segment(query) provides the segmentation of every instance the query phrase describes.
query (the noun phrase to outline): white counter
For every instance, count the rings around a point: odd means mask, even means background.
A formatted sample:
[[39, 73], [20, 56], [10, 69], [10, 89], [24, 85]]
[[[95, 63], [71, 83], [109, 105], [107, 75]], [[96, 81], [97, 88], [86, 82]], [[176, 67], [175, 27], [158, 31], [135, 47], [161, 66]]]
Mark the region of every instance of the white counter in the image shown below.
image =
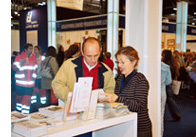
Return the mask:
[[112, 118], [104, 120], [100, 120], [96, 119], [87, 121], [81, 121], [81, 120], [65, 122], [62, 126], [52, 127], [53, 128], [48, 128], [48, 134], [43, 136], [46, 137], [69, 137], [78, 135], [90, 132], [92, 132], [93, 137], [137, 137], [137, 113], [132, 113], [124, 116]]
[[[64, 122], [64, 124], [60, 126], [48, 128], [47, 135], [42, 136], [45, 137], [70, 137], [80, 135], [85, 133], [92, 132], [92, 136], [95, 137], [137, 137], [137, 113], [130, 113], [130, 114], [123, 116], [111, 118], [110, 119], [100, 120], [96, 119], [87, 121], [78, 120], [74, 121]], [[12, 132], [12, 137], [20, 137], [22, 136], [17, 134], [13, 132]]]

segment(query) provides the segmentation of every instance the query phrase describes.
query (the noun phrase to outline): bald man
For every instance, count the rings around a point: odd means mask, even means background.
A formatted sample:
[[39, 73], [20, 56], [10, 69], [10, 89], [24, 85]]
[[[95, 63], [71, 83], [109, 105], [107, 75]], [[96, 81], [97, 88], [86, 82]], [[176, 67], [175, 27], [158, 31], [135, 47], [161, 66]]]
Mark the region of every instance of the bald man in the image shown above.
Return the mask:
[[62, 101], [66, 101], [68, 93], [69, 92], [73, 92], [74, 84], [76, 82], [77, 82], [79, 77], [93, 77], [92, 89], [98, 89], [102, 88], [106, 93], [112, 93], [114, 92], [115, 82], [111, 69], [106, 65], [101, 62], [97, 61], [100, 55], [102, 49], [100, 43], [96, 38], [90, 37], [86, 39], [85, 39], [82, 45], [82, 51], [81, 49], [82, 56], [75, 58], [69, 59], [65, 61], [57, 73], [53, 81], [52, 82], [52, 87], [57, 98], [61, 99]]

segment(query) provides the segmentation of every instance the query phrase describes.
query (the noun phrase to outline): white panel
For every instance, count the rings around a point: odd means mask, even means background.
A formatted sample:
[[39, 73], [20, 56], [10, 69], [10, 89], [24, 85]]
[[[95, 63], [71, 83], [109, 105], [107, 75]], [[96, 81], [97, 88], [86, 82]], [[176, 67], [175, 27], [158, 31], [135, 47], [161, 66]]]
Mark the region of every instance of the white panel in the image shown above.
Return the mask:
[[186, 43], [187, 27], [187, 18], [188, 6], [188, 2], [180, 1], [182, 2], [177, 2], [177, 20], [176, 35], [176, 50], [186, 52]]
[[20, 51], [20, 47], [19, 42], [20, 44], [19, 35], [19, 30], [11, 30], [11, 52], [16, 51], [20, 52], [18, 51]]
[[48, 46], [52, 46], [56, 47], [57, 46], [56, 43], [56, 1], [54, 0], [49, 0], [47, 1], [47, 5], [48, 21]]
[[125, 41], [125, 45], [130, 45], [134, 47], [138, 52], [140, 57], [139, 66], [138, 70], [142, 72], [147, 78], [149, 82], [150, 86], [148, 100], [149, 112], [152, 123], [153, 136], [157, 137], [161, 137], [161, 132], [160, 109], [161, 108], [160, 101], [160, 89], [161, 81], [160, 83], [161, 75], [161, 39], [161, 31], [162, 6], [162, 0], [147, 0], [149, 1], [143, 0], [126, 0], [126, 10]]
[[58, 7], [60, 7], [72, 9], [79, 10], [83, 10], [83, 0], [56, 0], [57, 2], [56, 3]]

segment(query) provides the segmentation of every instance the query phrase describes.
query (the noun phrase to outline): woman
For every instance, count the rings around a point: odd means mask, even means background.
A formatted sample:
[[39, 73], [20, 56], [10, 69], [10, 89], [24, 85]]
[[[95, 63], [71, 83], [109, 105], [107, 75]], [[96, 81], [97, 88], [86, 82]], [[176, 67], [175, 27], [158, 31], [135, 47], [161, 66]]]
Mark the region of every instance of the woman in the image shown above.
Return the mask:
[[137, 72], [136, 68], [138, 64], [139, 58], [137, 51], [136, 51], [133, 47], [129, 46], [128, 47], [124, 47], [119, 50], [115, 55], [117, 62], [118, 67], [121, 73], [121, 75], [117, 78], [116, 83], [115, 90], [115, 94], [105, 94], [106, 98], [98, 100], [101, 102], [120, 102], [125, 104], [123, 105], [127, 105], [129, 110], [133, 112], [137, 112], [138, 114], [138, 137], [152, 137], [151, 122], [148, 112], [148, 100], [147, 102], [148, 94], [149, 84], [147, 80], [143, 74], [138, 72]]
[[46, 96], [45, 98], [46, 91], [42, 89], [41, 88], [41, 78], [42, 78], [41, 74], [41, 70], [43, 66], [43, 61], [45, 58], [45, 57], [41, 55], [42, 50], [40, 46], [35, 46], [34, 49], [34, 53], [36, 57], [38, 67], [37, 70], [37, 76], [35, 82], [35, 86], [33, 94], [31, 98], [32, 109], [32, 113], [33, 112], [39, 111], [38, 110], [42, 105], [46, 104]]
[[66, 58], [65, 56], [66, 60], [70, 58], [74, 58], [79, 56], [80, 55], [80, 51], [78, 45], [74, 44], [72, 44], [72, 46], [71, 44], [69, 48], [66, 52]]
[[161, 136], [163, 136], [164, 130], [164, 118], [165, 106], [167, 97], [166, 92], [166, 86], [171, 84], [172, 81], [171, 76], [170, 66], [164, 62], [166, 60], [167, 56], [164, 55], [165, 51], [163, 51], [162, 54], [161, 70]]
[[46, 58], [43, 62], [44, 66], [47, 64], [51, 69], [52, 70], [53, 78], [51, 79], [47, 78], [42, 76], [41, 83], [41, 87], [42, 89], [46, 89], [46, 106], [52, 105], [51, 104], [51, 92], [52, 86], [51, 88], [51, 83], [58, 70], [59, 67], [55, 57], [56, 57], [56, 49], [53, 47], [51, 46], [47, 48], [46, 54]]
[[59, 45], [58, 48], [58, 53], [56, 59], [59, 66], [59, 68], [60, 68], [64, 61], [64, 49], [62, 45]]
[[[181, 115], [177, 105], [174, 99], [173, 100], [173, 95], [172, 84], [168, 85], [167, 84], [166, 89], [167, 99], [168, 109], [172, 117], [175, 121], [177, 121], [181, 119]], [[177, 79], [179, 76], [179, 71], [177, 63], [175, 59], [173, 58], [172, 53], [170, 50], [164, 50], [162, 53], [162, 62], [163, 62], [169, 66], [170, 67], [171, 75], [172, 80], [177, 80]]]

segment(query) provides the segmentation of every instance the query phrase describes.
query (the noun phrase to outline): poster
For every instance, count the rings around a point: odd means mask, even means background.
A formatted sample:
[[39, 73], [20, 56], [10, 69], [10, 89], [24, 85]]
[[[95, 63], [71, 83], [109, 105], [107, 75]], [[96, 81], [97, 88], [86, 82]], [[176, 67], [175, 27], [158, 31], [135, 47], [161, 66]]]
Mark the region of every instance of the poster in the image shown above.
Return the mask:
[[82, 11], [83, 9], [83, 0], [56, 0], [56, 6], [58, 7], [62, 7], [71, 9], [80, 10]]
[[30, 31], [26, 31], [26, 42], [29, 43], [30, 43], [34, 46], [38, 45], [38, 31], [36, 30], [32, 30]]

